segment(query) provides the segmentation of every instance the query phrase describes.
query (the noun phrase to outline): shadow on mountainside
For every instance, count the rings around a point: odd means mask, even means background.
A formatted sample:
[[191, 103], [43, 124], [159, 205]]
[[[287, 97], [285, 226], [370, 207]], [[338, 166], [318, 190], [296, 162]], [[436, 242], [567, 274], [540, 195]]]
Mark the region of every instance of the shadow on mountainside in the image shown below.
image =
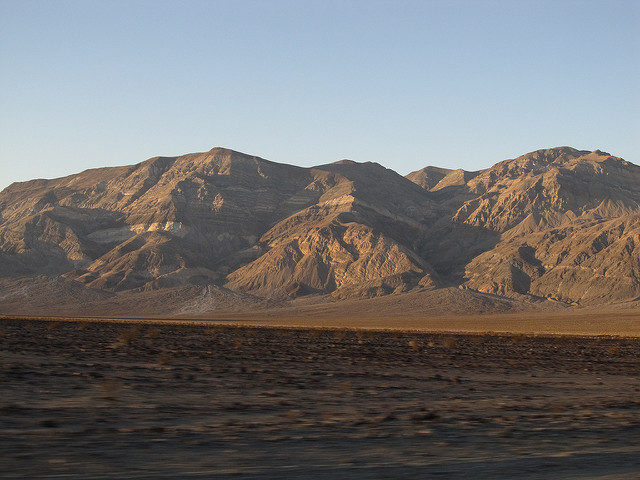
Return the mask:
[[420, 245], [418, 251], [424, 260], [429, 263], [444, 282], [451, 285], [461, 285], [465, 280], [465, 267], [471, 260], [481, 254], [494, 248], [501, 239], [500, 233], [481, 227], [469, 225], [455, 221], [450, 217], [439, 220], [433, 228], [427, 232]]

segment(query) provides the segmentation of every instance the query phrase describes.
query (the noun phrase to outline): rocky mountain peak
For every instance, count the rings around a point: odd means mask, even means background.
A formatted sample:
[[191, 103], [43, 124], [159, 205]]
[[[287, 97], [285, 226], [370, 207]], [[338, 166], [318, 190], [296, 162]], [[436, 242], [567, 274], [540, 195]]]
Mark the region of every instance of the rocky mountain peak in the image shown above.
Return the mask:
[[610, 302], [640, 297], [640, 167], [599, 150], [590, 151], [564, 147], [537, 150], [477, 172], [429, 166], [403, 177], [378, 163], [345, 160], [309, 168], [278, 163], [218, 146], [206, 152], [170, 157], [155, 157], [131, 166], [92, 169], [64, 178], [15, 183], [0, 193], [0, 275], [7, 279], [44, 275], [65, 279], [62, 285], [74, 285], [74, 291], [102, 292], [90, 298], [103, 298], [116, 292], [132, 292], [205, 285], [235, 296], [280, 299], [309, 295], [336, 299], [430, 290], [452, 285], [497, 295], [538, 301], [545, 298], [567, 303]]

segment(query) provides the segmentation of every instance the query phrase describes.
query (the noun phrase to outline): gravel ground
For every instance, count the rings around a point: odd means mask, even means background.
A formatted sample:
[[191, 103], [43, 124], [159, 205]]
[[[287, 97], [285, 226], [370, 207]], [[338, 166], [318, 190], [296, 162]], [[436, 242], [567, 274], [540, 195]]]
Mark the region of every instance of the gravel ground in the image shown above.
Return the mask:
[[111, 323], [51, 322], [7, 319], [0, 322], [0, 478], [344, 478], [552, 478], [591, 479], [638, 478], [640, 470], [640, 343], [637, 339], [427, 334], [392, 332]]

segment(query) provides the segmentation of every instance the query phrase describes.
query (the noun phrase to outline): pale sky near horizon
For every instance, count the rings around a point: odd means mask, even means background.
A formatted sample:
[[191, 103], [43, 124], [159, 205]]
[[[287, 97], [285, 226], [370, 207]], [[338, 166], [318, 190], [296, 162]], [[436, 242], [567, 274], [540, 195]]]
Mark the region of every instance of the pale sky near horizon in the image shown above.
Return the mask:
[[207, 1], [52, 1], [0, 0], [0, 189], [15, 181], [63, 176], [89, 168], [136, 163], [155, 155], [176, 155], [223, 146], [276, 161], [308, 166], [349, 158], [358, 161], [375, 161], [402, 174], [430, 165], [475, 170], [536, 149], [564, 145], [590, 150], [600, 149], [640, 164], [640, 1], [346, 1], [263, 0]]

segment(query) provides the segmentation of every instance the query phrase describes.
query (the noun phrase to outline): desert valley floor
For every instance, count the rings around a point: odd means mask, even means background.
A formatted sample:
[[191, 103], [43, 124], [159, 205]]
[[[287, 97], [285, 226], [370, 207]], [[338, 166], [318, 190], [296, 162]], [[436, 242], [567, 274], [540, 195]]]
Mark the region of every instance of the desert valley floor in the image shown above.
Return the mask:
[[0, 320], [0, 379], [3, 394], [0, 400], [0, 478], [398, 478], [505, 478], [636, 479], [640, 464], [640, 343], [634, 337], [540, 336], [517, 334], [457, 334], [322, 328], [316, 329], [161, 323], [43, 321], [7, 318]]

